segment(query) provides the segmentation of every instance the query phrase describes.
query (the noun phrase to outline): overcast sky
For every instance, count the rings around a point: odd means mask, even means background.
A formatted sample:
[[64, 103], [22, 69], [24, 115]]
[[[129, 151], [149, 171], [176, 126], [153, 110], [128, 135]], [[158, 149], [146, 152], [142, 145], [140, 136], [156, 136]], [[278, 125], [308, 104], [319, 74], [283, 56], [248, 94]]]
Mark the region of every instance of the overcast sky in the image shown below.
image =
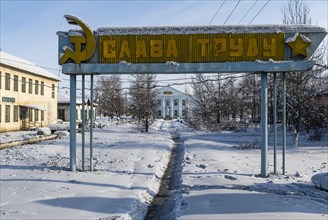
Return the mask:
[[[95, 30], [100, 27], [143, 26], [164, 26], [207, 25], [211, 22], [212, 25], [220, 25], [249, 24], [252, 20], [251, 24], [282, 24], [281, 8], [287, 4], [288, 0], [240, 0], [233, 0], [187, 1], [189, 0], [172, 1], [168, 0], [164, 1], [132, 1], [86, 0], [82, 1], [58, 0], [0, 0], [0, 30], [1, 34], [0, 41], [0, 50], [28, 60], [35, 63], [40, 66], [49, 68], [51, 69], [47, 69], [58, 76], [60, 67], [57, 63], [58, 51], [57, 45], [58, 43], [57, 30], [66, 31], [70, 29], [76, 29], [76, 26], [69, 25], [62, 15], [69, 14], [73, 14], [84, 20], [89, 26]], [[310, 15], [313, 25], [317, 25], [328, 29], [328, 0], [310, 0], [305, 2], [310, 8]], [[60, 74], [62, 81], [61, 85], [68, 85], [67, 81], [68, 77]], [[248, 14], [246, 13], [254, 3], [254, 5]], [[173, 75], [168, 78], [174, 78]]]

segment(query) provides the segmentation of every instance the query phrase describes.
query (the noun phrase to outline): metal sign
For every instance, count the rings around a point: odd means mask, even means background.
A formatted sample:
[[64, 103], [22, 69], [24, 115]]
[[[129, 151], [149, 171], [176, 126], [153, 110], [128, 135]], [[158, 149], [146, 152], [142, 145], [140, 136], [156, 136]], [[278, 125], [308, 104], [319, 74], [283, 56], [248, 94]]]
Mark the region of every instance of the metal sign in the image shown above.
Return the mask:
[[275, 60], [284, 60], [284, 34], [280, 33], [266, 33], [264, 34], [165, 34], [157, 35], [153, 34], [149, 35], [117, 35], [113, 36], [109, 35], [103, 36], [99, 36], [98, 53], [99, 63], [118, 63], [123, 60], [129, 63], [164, 63], [171, 61], [182, 63], [196, 63], [219, 62], [233, 62], [261, 60], [266, 61], [270, 59]]
[[137, 73], [164, 73], [241, 72], [268, 72], [305, 71], [311, 69], [315, 63], [307, 61], [327, 34], [325, 29], [317, 26], [299, 25], [234, 26], [208, 26], [174, 27], [150, 27], [128, 28], [99, 28], [94, 32], [83, 20], [71, 15], [64, 15], [68, 22], [80, 26], [83, 30], [71, 30], [67, 32], [57, 32], [59, 39], [59, 64], [63, 66], [63, 74], [99, 74], [120, 73], [124, 74]]
[[[268, 73], [304, 71], [310, 70], [316, 62], [309, 59], [327, 34], [325, 29], [320, 27], [303, 25], [277, 25], [255, 26], [209, 26], [187, 27], [150, 27], [128, 28], [100, 28], [94, 31], [82, 20], [72, 15], [65, 15], [68, 23], [80, 26], [82, 30], [71, 30], [67, 32], [58, 32], [59, 40], [59, 63], [62, 67], [63, 74], [70, 74], [70, 109], [76, 109], [76, 82], [77, 75], [82, 75], [82, 97], [84, 97], [84, 74], [90, 75], [91, 111], [90, 121], [93, 121], [93, 74], [180, 73], [230, 73], [261, 72], [261, 176], [266, 178], [268, 165], [267, 155], [268, 151], [268, 107], [267, 94], [268, 88], [267, 83]], [[76, 171], [76, 111], [70, 111], [70, 169]], [[90, 125], [90, 170], [93, 170], [92, 157], [92, 149], [93, 129]], [[82, 130], [82, 149], [83, 159], [82, 168], [84, 171], [84, 130]], [[283, 125], [285, 131], [286, 124], [284, 120]], [[284, 141], [287, 136], [284, 131]], [[282, 110], [285, 118], [286, 111]], [[282, 148], [286, 147], [285, 140]], [[283, 95], [286, 88], [283, 86]], [[283, 76], [283, 85], [285, 81]]]
[[9, 97], [2, 97], [2, 101], [5, 102], [9, 102], [14, 103], [15, 102], [15, 98]]

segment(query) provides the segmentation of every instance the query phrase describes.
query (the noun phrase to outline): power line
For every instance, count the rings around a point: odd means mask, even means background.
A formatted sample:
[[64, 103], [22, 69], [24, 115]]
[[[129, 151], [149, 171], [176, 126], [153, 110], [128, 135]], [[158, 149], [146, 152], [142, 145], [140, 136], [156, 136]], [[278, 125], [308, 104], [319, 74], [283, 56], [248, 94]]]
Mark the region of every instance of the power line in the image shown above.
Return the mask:
[[224, 24], [226, 24], [226, 23], [229, 19], [233, 13], [234, 12], [241, 1], [242, 0], [239, 0], [232, 11], [231, 12], [225, 21]]
[[[199, 84], [209, 82], [215, 82], [222, 81], [230, 79], [236, 79], [244, 77], [253, 74], [251, 73], [245, 73], [241, 75], [232, 75], [229, 73], [224, 73], [228, 76], [225, 76], [221, 78], [217, 79], [219, 78], [212, 79], [214, 78], [208, 78], [201, 81], [193, 82], [195, 81], [187, 82], [180, 82], [170, 84], [170, 86], [175, 86], [192, 85]], [[167, 85], [159, 85], [157, 84], [153, 87], [156, 88], [160, 88], [167, 87]], [[131, 88], [129, 87], [122, 87], [124, 88], [116, 89], [117, 91], [122, 90], [128, 90]], [[145, 87], [139, 86], [138, 85], [137, 89], [142, 89]], [[195, 78], [193, 77], [189, 78], [192, 80]], [[82, 90], [78, 88], [77, 88], [77, 90]], [[147, 82], [145, 81], [139, 81], [142, 82]]]
[[238, 24], [240, 24], [252, 9], [255, 5], [258, 0], [255, 0], [251, 7], [250, 7], [241, 20], [240, 20]]
[[250, 25], [252, 22], [260, 13], [267, 5], [270, 1], [271, 0], [268, 0], [265, 4], [253, 18], [249, 23]]
[[209, 23], [209, 25], [210, 25], [221, 9], [224, 4], [226, 0], [224, 0], [218, 9], [213, 17]]

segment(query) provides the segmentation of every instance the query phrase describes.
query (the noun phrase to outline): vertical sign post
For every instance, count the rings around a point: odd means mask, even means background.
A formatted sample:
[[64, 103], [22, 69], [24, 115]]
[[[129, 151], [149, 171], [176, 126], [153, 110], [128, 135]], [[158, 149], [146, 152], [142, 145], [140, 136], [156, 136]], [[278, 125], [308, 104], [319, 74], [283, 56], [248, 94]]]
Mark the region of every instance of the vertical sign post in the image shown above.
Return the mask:
[[277, 92], [276, 77], [276, 73], [274, 73], [274, 86], [273, 97], [273, 117], [274, 141], [273, 145], [274, 149], [274, 175], [278, 174], [277, 173], [277, 150], [276, 152], [277, 144]]
[[93, 75], [90, 75], [91, 80], [90, 91], [90, 103], [91, 101], [90, 110], [90, 171], [93, 171], [93, 160], [92, 162], [93, 156]]
[[282, 174], [285, 175], [285, 164], [286, 146], [286, 73], [283, 73], [282, 86], [282, 100], [283, 98], [282, 107], [282, 121], [283, 133], [283, 137], [282, 158]]
[[70, 170], [72, 171], [76, 171], [76, 75], [70, 75]]
[[261, 73], [261, 176], [266, 178], [267, 174], [267, 170], [268, 164], [267, 159], [268, 139], [268, 127], [267, 129], [268, 121], [268, 116], [267, 94], [268, 90], [267, 89], [267, 73]]
[[82, 115], [81, 113], [82, 121], [82, 171], [85, 171], [85, 76], [83, 73], [82, 78]]

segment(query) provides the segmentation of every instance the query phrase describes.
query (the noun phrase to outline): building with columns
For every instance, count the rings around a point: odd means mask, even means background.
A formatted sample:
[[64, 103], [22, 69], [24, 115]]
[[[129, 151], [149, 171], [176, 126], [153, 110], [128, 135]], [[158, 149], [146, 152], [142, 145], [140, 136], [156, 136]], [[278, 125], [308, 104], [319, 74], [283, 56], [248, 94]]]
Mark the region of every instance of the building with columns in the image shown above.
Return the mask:
[[163, 119], [170, 119], [179, 118], [186, 119], [190, 113], [189, 113], [191, 109], [192, 97], [182, 92], [171, 87], [164, 87], [158, 90], [156, 111], [156, 118]]

